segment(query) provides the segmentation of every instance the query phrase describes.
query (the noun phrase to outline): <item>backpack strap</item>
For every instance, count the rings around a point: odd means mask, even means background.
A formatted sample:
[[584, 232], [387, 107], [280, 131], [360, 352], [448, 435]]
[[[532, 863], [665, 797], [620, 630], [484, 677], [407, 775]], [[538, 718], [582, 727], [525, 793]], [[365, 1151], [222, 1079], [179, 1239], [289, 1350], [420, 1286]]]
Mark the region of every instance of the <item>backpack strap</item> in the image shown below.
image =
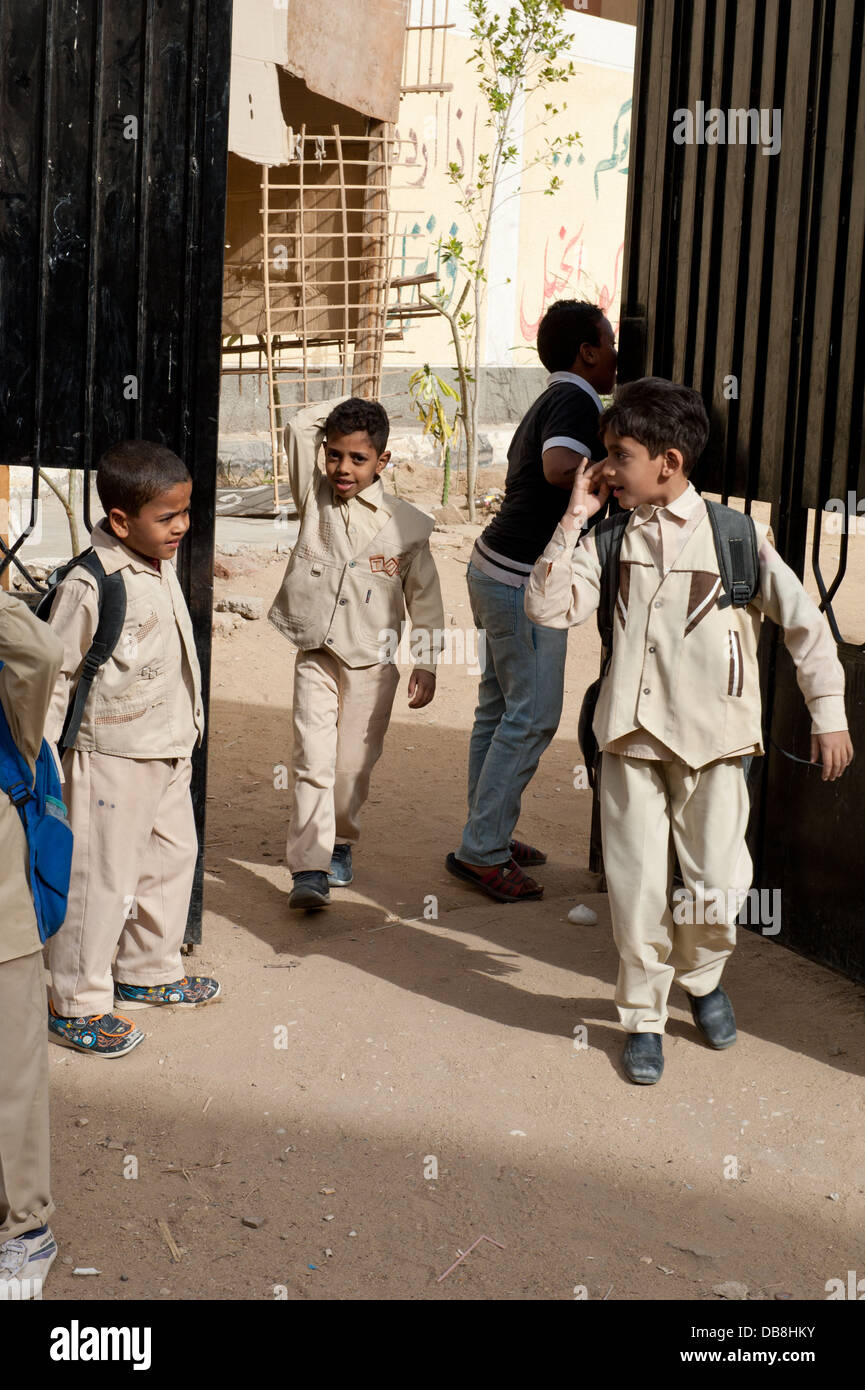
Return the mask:
[[716, 502], [704, 499], [712, 530], [723, 588], [733, 607], [745, 607], [755, 598], [759, 589], [759, 563], [756, 531], [752, 517]]
[[606, 518], [595, 526], [592, 532], [598, 558], [601, 567], [599, 604], [597, 612], [597, 623], [602, 645], [602, 675], [607, 673], [612, 655], [615, 608], [618, 589], [619, 571], [619, 558], [625, 530], [630, 516], [630, 511], [621, 511]]
[[84, 659], [74, 695], [69, 708], [59, 741], [60, 750], [73, 746], [79, 732], [87, 700], [94, 680], [99, 670], [114, 652], [121, 635], [126, 615], [126, 592], [122, 574], [118, 572], [107, 575], [97, 553], [90, 548], [51, 575], [49, 582], [53, 587], [37, 607], [37, 615], [46, 619], [52, 605], [57, 586], [76, 566], [84, 569], [95, 579], [98, 590], [99, 618], [91, 645]]
[[101, 579], [104, 575], [104, 570], [91, 546], [70, 559], [70, 560], [54, 569], [46, 579], [47, 590], [40, 599], [34, 610], [35, 616], [47, 622], [51, 612], [59, 584], [78, 566], [85, 568], [93, 575], [99, 586], [101, 599]]

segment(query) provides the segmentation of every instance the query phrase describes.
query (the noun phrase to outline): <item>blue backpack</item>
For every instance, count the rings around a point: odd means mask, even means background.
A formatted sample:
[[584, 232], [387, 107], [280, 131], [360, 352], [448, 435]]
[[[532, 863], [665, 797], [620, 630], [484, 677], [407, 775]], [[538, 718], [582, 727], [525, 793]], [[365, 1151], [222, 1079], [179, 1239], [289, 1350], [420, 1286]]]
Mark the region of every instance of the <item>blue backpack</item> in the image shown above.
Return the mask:
[[6, 793], [17, 809], [25, 831], [29, 849], [29, 876], [40, 939], [44, 943], [60, 928], [65, 918], [70, 879], [73, 837], [62, 798], [62, 787], [50, 745], [43, 739], [35, 770], [35, 782], [31, 782], [30, 769], [13, 740], [4, 711], [0, 704], [0, 791]]

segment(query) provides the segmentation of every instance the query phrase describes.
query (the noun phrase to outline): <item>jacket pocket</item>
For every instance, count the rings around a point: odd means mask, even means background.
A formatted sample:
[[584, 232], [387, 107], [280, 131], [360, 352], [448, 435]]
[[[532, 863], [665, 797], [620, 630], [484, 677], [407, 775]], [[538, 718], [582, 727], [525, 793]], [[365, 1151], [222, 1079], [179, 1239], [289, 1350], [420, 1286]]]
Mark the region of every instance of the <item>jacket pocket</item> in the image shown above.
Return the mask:
[[727, 652], [728, 662], [727, 685], [727, 696], [741, 697], [744, 689], [744, 667], [742, 647], [739, 635], [735, 630], [727, 630]]
[[[351, 605], [351, 625], [355, 639], [363, 646], [389, 649], [394, 640], [399, 641], [405, 612], [402, 584], [399, 575], [359, 570], [344, 587], [342, 599]], [[379, 660], [387, 660], [387, 656], [379, 656]]]
[[272, 608], [278, 616], [278, 626], [293, 641], [299, 645], [318, 641], [327, 629], [333, 611], [332, 570], [321, 561], [302, 557], [287, 575]]

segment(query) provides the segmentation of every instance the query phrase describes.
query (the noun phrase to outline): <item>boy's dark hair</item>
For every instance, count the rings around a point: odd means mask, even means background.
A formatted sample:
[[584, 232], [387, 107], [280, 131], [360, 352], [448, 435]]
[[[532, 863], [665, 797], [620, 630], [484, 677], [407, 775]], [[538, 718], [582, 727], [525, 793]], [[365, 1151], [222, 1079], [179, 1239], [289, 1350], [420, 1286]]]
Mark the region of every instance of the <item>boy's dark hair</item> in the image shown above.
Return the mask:
[[191, 482], [191, 476], [184, 462], [168, 448], [147, 440], [134, 439], [119, 442], [107, 450], [99, 460], [96, 477], [97, 493], [107, 516], [113, 507], [121, 510], [128, 515], [137, 516], [145, 505], [177, 484]]
[[628, 436], [642, 444], [653, 459], [672, 447], [680, 451], [683, 459], [683, 475], [688, 475], [704, 450], [709, 436], [709, 420], [702, 397], [696, 390], [656, 377], [647, 377], [619, 386], [616, 390], [613, 402], [601, 415], [598, 424], [598, 434], [602, 439], [606, 430], [620, 438]]
[[362, 431], [367, 433], [379, 457], [385, 450], [389, 435], [389, 418], [383, 406], [378, 402], [361, 398], [352, 397], [334, 407], [326, 419], [324, 429], [326, 439]]
[[600, 346], [600, 327], [605, 315], [600, 307], [586, 301], [562, 300], [551, 305], [543, 317], [538, 329], [536, 346], [541, 362], [549, 372], [571, 370], [581, 346], [584, 342], [594, 346]]

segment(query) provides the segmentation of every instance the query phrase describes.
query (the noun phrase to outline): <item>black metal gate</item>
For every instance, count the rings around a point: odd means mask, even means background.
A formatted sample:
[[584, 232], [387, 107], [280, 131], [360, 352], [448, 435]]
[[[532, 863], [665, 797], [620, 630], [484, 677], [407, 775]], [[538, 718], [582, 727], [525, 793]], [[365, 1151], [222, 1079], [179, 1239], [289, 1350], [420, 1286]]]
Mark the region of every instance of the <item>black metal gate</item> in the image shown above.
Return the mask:
[[831, 606], [846, 576], [851, 546], [865, 543], [848, 516], [841, 538], [839, 564], [831, 580], [824, 575], [826, 502], [865, 497], [863, 454], [865, 253], [865, 0], [642, 0], [638, 30], [619, 379], [653, 373], [695, 386], [710, 408], [714, 433], [696, 481], [701, 488], [728, 496], [771, 502], [775, 545], [800, 576], [805, 573], [809, 509], [816, 509], [809, 561], [845, 667], [849, 724], [858, 759], [838, 784], [822, 784], [818, 770], [808, 766], [810, 725], [789, 657], [776, 635], [765, 634], [762, 653], [767, 756], [758, 766], [751, 836], [757, 886], [782, 889], [781, 942], [865, 981], [865, 923], [859, 897], [865, 863], [865, 654], [861, 645], [843, 640]]
[[[121, 438], [144, 437], [163, 443], [184, 458], [193, 477], [192, 528], [181, 552], [180, 575], [190, 605], [207, 701], [209, 688], [231, 5], [224, 0], [134, 0], [107, 6], [96, 0], [5, 0], [0, 24], [0, 463], [31, 466], [36, 503], [39, 466], [83, 470], [86, 521], [89, 525], [89, 472], [105, 448]], [[206, 746], [195, 755], [193, 792], [200, 843], [204, 842]], [[186, 940], [200, 940], [204, 860], [200, 854]], [[0, 558], [0, 569], [20, 564], [28, 529]]]

